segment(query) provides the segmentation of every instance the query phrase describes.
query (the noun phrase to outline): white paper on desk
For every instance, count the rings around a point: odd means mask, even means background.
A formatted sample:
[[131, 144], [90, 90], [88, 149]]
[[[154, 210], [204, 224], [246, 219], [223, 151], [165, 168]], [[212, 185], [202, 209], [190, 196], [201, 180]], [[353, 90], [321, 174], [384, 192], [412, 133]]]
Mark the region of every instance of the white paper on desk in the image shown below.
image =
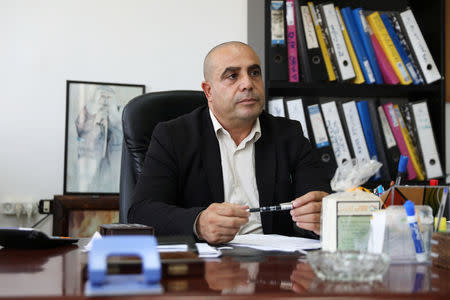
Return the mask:
[[83, 252], [89, 252], [91, 250], [92, 246], [94, 240], [101, 239], [102, 237], [98, 231], [96, 231], [91, 238], [87, 245], [84, 246], [84, 249], [80, 250]]
[[198, 252], [198, 256], [201, 258], [214, 258], [218, 257], [222, 255], [221, 251], [211, 246], [206, 243], [196, 243], [196, 245]]
[[188, 245], [186, 244], [167, 244], [163, 245], [159, 245], [157, 246], [158, 252], [187, 252], [188, 250]]
[[315, 249], [321, 248], [321, 244], [319, 240], [297, 237], [292, 237], [274, 234], [247, 234], [243, 235], [237, 235], [233, 240], [228, 243], [234, 246], [239, 246], [248, 247], [261, 250], [268, 251], [276, 251], [291, 252]]

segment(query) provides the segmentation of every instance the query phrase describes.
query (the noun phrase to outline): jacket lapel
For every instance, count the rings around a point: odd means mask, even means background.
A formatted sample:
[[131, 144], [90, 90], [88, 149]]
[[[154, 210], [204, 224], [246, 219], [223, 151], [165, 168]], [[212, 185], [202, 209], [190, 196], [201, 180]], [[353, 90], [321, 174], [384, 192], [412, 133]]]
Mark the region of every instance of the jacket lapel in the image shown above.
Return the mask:
[[[275, 177], [276, 171], [276, 148], [272, 138], [270, 138], [272, 134], [268, 129], [266, 125], [267, 123], [264, 113], [260, 116], [261, 132], [262, 134], [260, 139], [255, 144], [255, 167], [256, 179], [259, 195], [260, 206], [266, 206], [273, 205], [272, 201], [274, 194]], [[264, 233], [270, 233], [272, 230], [272, 214], [261, 214], [261, 217]]]
[[215, 202], [219, 203], [224, 202], [224, 195], [223, 178], [219, 145], [217, 140], [209, 114], [209, 109], [207, 108], [203, 112], [202, 127], [202, 137], [200, 140], [200, 147], [202, 154], [203, 164], [210, 189], [212, 195], [212, 199], [204, 199], [208, 204]]

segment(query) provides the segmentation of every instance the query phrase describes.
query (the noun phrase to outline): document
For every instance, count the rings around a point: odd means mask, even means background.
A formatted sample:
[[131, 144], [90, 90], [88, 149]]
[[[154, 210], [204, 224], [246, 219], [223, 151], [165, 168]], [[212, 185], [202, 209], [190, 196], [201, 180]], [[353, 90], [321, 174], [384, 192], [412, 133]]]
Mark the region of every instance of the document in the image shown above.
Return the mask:
[[228, 243], [233, 246], [237, 246], [248, 247], [260, 250], [267, 251], [274, 251], [293, 252], [297, 251], [304, 252], [303, 250], [317, 249], [321, 248], [321, 244], [319, 240], [297, 237], [292, 237], [274, 234], [247, 234], [245, 235], [237, 235], [233, 240]]

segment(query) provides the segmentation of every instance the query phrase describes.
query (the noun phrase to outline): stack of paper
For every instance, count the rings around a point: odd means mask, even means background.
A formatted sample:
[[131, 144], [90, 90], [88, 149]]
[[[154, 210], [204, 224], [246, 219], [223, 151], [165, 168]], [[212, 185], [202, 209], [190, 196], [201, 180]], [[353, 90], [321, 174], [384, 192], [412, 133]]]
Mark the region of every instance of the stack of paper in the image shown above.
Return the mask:
[[298, 251], [303, 252], [303, 250], [317, 249], [321, 247], [321, 244], [319, 240], [297, 237], [293, 237], [285, 236], [274, 234], [248, 234], [244, 235], [238, 235], [231, 241], [228, 243], [234, 246], [239, 246], [248, 247], [261, 250], [268, 251], [274, 251], [293, 252]]

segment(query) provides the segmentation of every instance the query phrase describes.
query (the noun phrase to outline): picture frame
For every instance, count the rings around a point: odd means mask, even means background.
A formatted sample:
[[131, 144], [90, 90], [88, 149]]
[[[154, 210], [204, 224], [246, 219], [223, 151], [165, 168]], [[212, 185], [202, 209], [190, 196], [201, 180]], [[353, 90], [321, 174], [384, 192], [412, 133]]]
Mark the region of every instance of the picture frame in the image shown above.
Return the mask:
[[121, 156], [123, 135], [122, 130], [122, 112], [125, 105], [134, 98], [145, 93], [145, 85], [67, 80], [66, 93], [65, 159], [64, 166], [64, 194], [119, 194]]
[[95, 231], [98, 231], [98, 226], [104, 224], [118, 223], [119, 217], [119, 195], [55, 195], [53, 201], [53, 236], [67, 236], [79, 238], [82, 237], [91, 237]]

